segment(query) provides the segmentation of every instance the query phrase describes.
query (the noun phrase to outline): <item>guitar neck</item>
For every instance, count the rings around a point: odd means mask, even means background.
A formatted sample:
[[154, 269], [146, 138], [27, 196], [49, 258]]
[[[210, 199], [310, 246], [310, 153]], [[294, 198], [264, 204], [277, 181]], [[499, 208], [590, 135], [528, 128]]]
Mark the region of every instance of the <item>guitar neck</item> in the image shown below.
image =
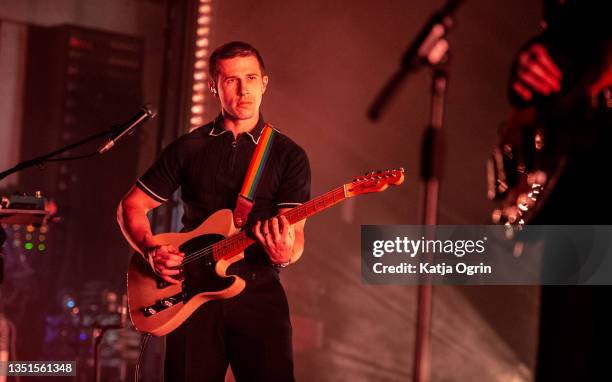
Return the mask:
[[290, 224], [294, 224], [318, 213], [346, 199], [347, 198], [344, 187], [339, 187], [331, 191], [296, 207], [282, 214], [284, 216], [288, 219]]
[[[294, 208], [282, 214], [287, 218], [290, 224], [294, 224], [318, 213], [348, 198], [344, 185]], [[242, 252], [248, 247], [257, 241], [248, 235], [245, 230], [235, 235], [227, 238], [218, 242], [213, 245], [213, 254], [215, 260], [225, 259], [230, 258]]]

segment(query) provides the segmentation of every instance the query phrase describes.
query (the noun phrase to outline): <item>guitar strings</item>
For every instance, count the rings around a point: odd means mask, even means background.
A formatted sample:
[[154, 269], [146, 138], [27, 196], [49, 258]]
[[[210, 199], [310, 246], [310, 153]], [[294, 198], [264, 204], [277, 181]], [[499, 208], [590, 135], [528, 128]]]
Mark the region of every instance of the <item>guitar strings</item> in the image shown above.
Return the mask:
[[[213, 246], [218, 243], [213, 243], [213, 244], [202, 249], [185, 255], [184, 259], [181, 265], [184, 265], [199, 259], [208, 255], [214, 252]], [[339, 187], [324, 194], [308, 202], [304, 203], [303, 208], [309, 204], [314, 204], [316, 207], [316, 201], [323, 199], [331, 194], [335, 193], [339, 191], [343, 191], [343, 187]], [[235, 243], [230, 243], [231, 241], [235, 242], [239, 235], [235, 235], [223, 240], [228, 242], [225, 244], [221, 244], [221, 249], [226, 249], [230, 247], [230, 245]], [[290, 210], [287, 214], [291, 213]]]
[[[202, 249], [188, 254], [185, 256], [184, 260], [181, 265], [183, 265], [192, 262], [208, 255], [214, 252], [213, 246], [219, 243], [213, 243], [213, 244]], [[341, 188], [337, 188], [326, 193], [315, 199], [304, 204], [303, 206], [310, 204], [314, 204], [316, 207], [316, 201], [324, 198], [334, 193], [342, 190]], [[235, 235], [225, 239], [228, 242], [225, 244], [221, 244], [221, 248], [224, 249], [230, 248], [236, 241], [239, 235]], [[292, 212], [289, 210], [288, 214]], [[242, 238], [239, 240], [243, 240]]]
[[[180, 264], [183, 265], [192, 262], [208, 255], [214, 252], [213, 246], [219, 243], [213, 243], [213, 245], [206, 247], [202, 249], [186, 255], [184, 261]], [[310, 201], [301, 206], [305, 207], [310, 204], [314, 205], [316, 208], [316, 202], [319, 200], [324, 200], [328, 196], [337, 192], [342, 192], [344, 195], [344, 187], [342, 186], [327, 192], [314, 199]], [[222, 240], [228, 243], [220, 245], [222, 249], [226, 249], [230, 247], [233, 243], [229, 242], [235, 242], [239, 235], [236, 235]], [[342, 200], [335, 201], [335, 197], [332, 202], [333, 204]], [[287, 214], [291, 214], [290, 210]]]

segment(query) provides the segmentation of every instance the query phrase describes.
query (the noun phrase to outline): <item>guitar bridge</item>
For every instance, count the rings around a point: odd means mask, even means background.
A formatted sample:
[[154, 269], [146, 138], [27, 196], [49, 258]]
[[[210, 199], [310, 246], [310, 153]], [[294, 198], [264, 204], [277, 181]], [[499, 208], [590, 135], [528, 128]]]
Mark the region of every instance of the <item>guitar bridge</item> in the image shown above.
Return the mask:
[[187, 296], [185, 292], [182, 292], [164, 299], [159, 300], [154, 304], [143, 308], [144, 316], [149, 317], [154, 315], [177, 304], [182, 303], [186, 300], [186, 296]]

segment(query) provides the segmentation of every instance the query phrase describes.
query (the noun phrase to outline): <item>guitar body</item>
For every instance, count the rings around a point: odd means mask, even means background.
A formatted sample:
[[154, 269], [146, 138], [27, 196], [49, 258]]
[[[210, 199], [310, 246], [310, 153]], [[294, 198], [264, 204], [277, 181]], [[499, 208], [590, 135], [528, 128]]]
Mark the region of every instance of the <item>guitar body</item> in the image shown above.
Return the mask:
[[[216, 262], [210, 257], [203, 257], [184, 265], [183, 273], [184, 278], [181, 284], [168, 284], [156, 275], [141, 254], [135, 252], [131, 258], [127, 274], [129, 311], [132, 322], [137, 330], [150, 333], [157, 336], [164, 336], [179, 326], [199, 307], [210, 300], [231, 298], [240, 293], [245, 287], [245, 281], [239, 277], [226, 274], [227, 267], [244, 258], [243, 253]], [[169, 244], [176, 246], [182, 252], [193, 252], [189, 249], [206, 247], [238, 232], [233, 222], [231, 210], [220, 210], [213, 214], [196, 229], [185, 233], [166, 233], [157, 235], [153, 238], [158, 245]]]
[[499, 206], [493, 211], [492, 219], [495, 224], [508, 224], [520, 229], [523, 225], [531, 223], [545, 204], [565, 169], [568, 158], [568, 150], [564, 150], [565, 146], [557, 139], [553, 126], [548, 126], [538, 120], [536, 108], [514, 109], [510, 118], [500, 132], [500, 140], [494, 148], [492, 157], [488, 162], [488, 192], [489, 198], [499, 201]]
[[[602, 121], [592, 124], [595, 115], [601, 117], [604, 102], [600, 99], [606, 88], [612, 87], [612, 57], [607, 56], [602, 62], [585, 71], [565, 92], [549, 99], [537, 108], [533, 107], [513, 111], [511, 117], [500, 133], [500, 138], [488, 163], [488, 197], [499, 202], [492, 215], [493, 223], [507, 225], [519, 230], [526, 224], [532, 223], [541, 211], [556, 187], [559, 180], [572, 160], [576, 160], [576, 153], [592, 150], [599, 136], [603, 136], [603, 128], [609, 127]], [[589, 192], [585, 182], [584, 195]], [[595, 182], [594, 178], [587, 181]]]

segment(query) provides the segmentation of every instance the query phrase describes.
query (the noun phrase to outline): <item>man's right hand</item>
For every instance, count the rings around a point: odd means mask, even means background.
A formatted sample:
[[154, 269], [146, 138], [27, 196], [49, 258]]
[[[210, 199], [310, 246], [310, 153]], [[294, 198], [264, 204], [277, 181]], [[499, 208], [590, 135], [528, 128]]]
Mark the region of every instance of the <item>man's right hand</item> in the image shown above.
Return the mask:
[[545, 46], [539, 43], [534, 43], [518, 54], [518, 58], [513, 70], [511, 81], [511, 92], [518, 98], [524, 102], [528, 102], [532, 101], [535, 94], [546, 96], [560, 91], [561, 87], [562, 73], [550, 56]]
[[165, 281], [171, 284], [179, 284], [181, 281], [173, 277], [181, 273], [180, 267], [184, 258], [184, 253], [180, 252], [174, 245], [161, 245], [149, 248], [146, 252], [146, 256], [149, 263], [157, 275]]

